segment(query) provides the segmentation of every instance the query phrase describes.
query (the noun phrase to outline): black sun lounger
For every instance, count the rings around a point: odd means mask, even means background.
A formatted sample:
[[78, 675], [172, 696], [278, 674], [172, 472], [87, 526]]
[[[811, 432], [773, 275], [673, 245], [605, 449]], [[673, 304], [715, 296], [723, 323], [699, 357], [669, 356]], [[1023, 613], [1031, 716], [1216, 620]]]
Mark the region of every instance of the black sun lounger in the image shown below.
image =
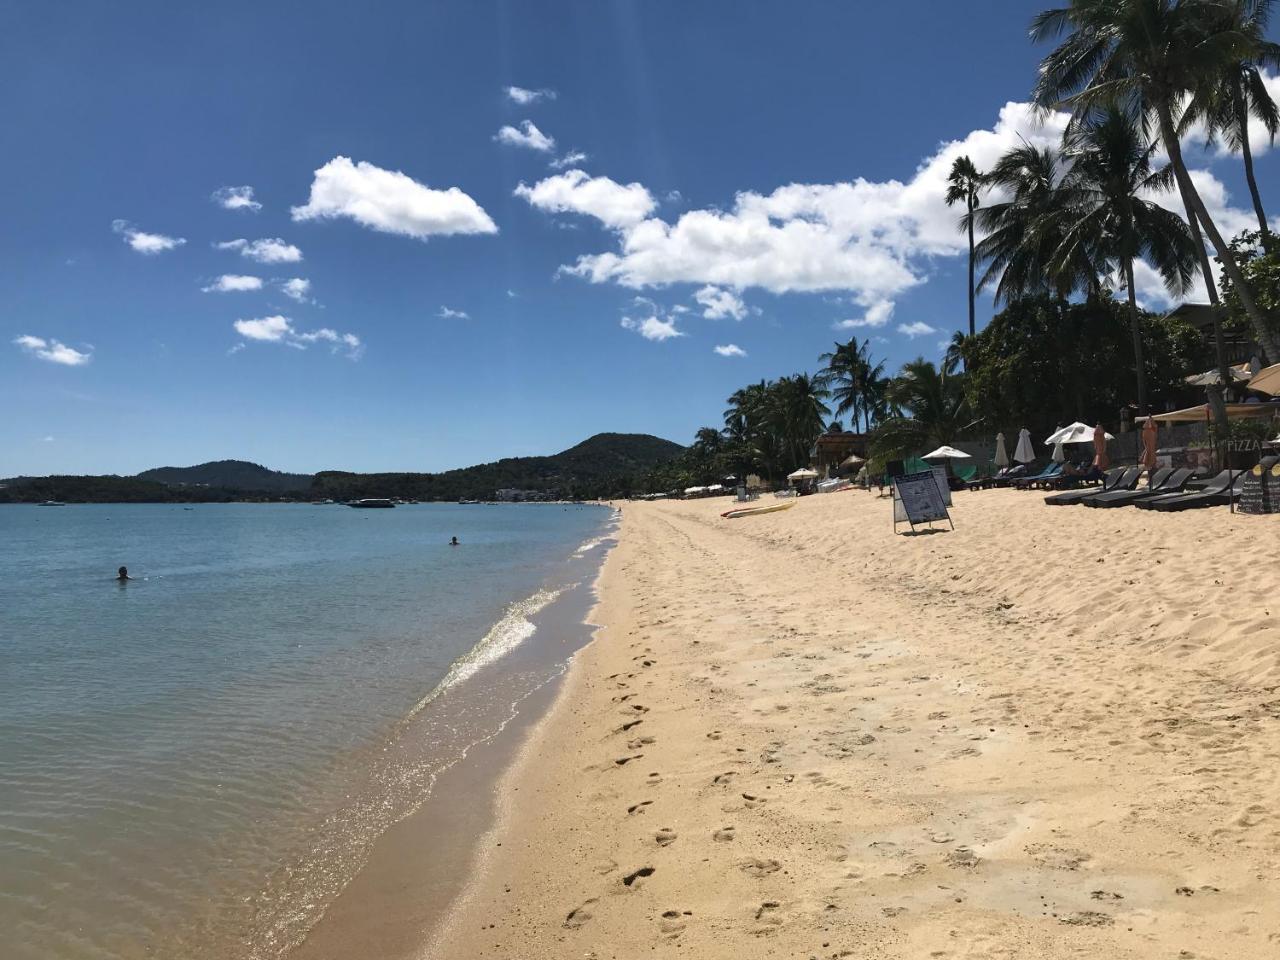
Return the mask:
[[[1161, 468], [1153, 474], [1149, 485], [1125, 491], [1119, 490], [1100, 494], [1085, 501], [1085, 505], [1090, 507], [1107, 508], [1123, 506], [1148, 497], [1181, 489], [1193, 473], [1191, 469], [1177, 470], [1170, 468]], [[1169, 486], [1176, 479], [1178, 486]]]
[[1229, 502], [1228, 491], [1232, 484], [1233, 473], [1237, 481], [1244, 475], [1239, 471], [1222, 471], [1198, 491], [1159, 494], [1135, 503], [1138, 508], [1152, 510], [1179, 510], [1179, 504], [1187, 504], [1186, 508], [1197, 506], [1208, 506], [1217, 503], [1225, 504]]
[[1096, 496], [1104, 492], [1121, 489], [1132, 489], [1141, 473], [1141, 468], [1114, 468], [1105, 473], [1101, 487], [1084, 488], [1046, 496], [1044, 502], [1050, 505], [1067, 505], [1081, 502], [1085, 498]]

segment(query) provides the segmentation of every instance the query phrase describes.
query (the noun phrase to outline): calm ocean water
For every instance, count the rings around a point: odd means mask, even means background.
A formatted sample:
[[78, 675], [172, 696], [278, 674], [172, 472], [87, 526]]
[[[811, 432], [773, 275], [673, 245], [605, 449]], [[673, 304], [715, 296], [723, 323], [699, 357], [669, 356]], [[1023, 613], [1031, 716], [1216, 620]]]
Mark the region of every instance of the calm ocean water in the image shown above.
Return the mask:
[[[553, 675], [556, 666], [519, 653], [535, 629], [529, 617], [574, 584], [590, 581], [611, 514], [599, 507], [410, 505], [391, 510], [354, 510], [338, 505], [178, 505], [0, 506], [0, 931], [7, 960], [161, 956], [276, 957], [298, 938], [357, 868], [374, 837], [420, 802], [437, 770], [509, 714], [511, 705]], [[123, 563], [140, 580], [117, 586], [113, 571]]]

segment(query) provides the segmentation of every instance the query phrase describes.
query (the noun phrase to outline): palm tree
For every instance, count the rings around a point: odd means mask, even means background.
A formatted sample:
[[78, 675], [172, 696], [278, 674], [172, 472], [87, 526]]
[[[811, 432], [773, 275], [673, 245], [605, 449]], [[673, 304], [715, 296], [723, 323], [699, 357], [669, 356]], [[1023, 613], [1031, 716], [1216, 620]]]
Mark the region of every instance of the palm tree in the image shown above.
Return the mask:
[[1234, 18], [1225, 16], [1223, 0], [1071, 0], [1069, 6], [1044, 12], [1034, 19], [1030, 35], [1038, 42], [1067, 35], [1042, 61], [1034, 91], [1034, 101], [1044, 109], [1068, 107], [1077, 123], [1096, 108], [1116, 103], [1136, 120], [1156, 126], [1181, 193], [1213, 245], [1255, 329], [1255, 335], [1269, 357], [1280, 356], [1271, 329], [1257, 305], [1233, 253], [1215, 225], [1187, 170], [1178, 136], [1177, 112], [1183, 99], [1204, 87], [1211, 77], [1220, 77], [1229, 64], [1262, 59], [1261, 41]]
[[1115, 105], [1088, 115], [1068, 130], [1063, 156], [1072, 161], [1061, 183], [1069, 225], [1054, 256], [1051, 271], [1081, 259], [1114, 267], [1122, 274], [1128, 295], [1140, 416], [1148, 414], [1147, 407], [1140, 310], [1137, 303], [1134, 276], [1134, 260], [1145, 259], [1156, 268], [1170, 291], [1179, 295], [1187, 290], [1196, 269], [1196, 253], [1189, 228], [1181, 218], [1141, 195], [1168, 190], [1171, 185], [1168, 167], [1153, 170], [1152, 155], [1156, 149]]
[[1009, 198], [980, 209], [976, 217], [987, 236], [977, 246], [977, 257], [987, 265], [978, 285], [980, 290], [994, 284], [997, 304], [1045, 293], [1056, 295], [1062, 302], [1075, 291], [1098, 292], [1099, 271], [1082, 249], [1076, 262], [1054, 264], [1068, 221], [1065, 209], [1066, 195], [1058, 189], [1062, 171], [1054, 151], [1024, 143], [1003, 155], [987, 176], [987, 184]]
[[881, 461], [904, 456], [925, 446], [934, 446], [952, 442], [968, 424], [968, 403], [964, 392], [963, 375], [958, 374], [950, 363], [945, 361], [940, 369], [922, 357], [903, 365], [901, 373], [890, 382], [890, 400], [910, 416], [898, 415], [888, 418], [878, 426], [872, 438], [871, 451], [874, 459]]
[[1255, 213], [1264, 242], [1270, 240], [1270, 232], [1256, 179], [1248, 127], [1251, 118], [1260, 121], [1269, 134], [1273, 145], [1280, 128], [1280, 112], [1265, 85], [1260, 67], [1280, 68], [1280, 47], [1266, 40], [1265, 33], [1274, 0], [1239, 0], [1228, 7], [1226, 14], [1236, 20], [1235, 27], [1248, 36], [1254, 53], [1254, 59], [1233, 60], [1226, 63], [1220, 75], [1208, 77], [1205, 86], [1196, 94], [1187, 110], [1188, 117], [1193, 119], [1202, 116], [1206, 119], [1211, 140], [1220, 134], [1231, 150], [1240, 152]]
[[986, 181], [968, 156], [961, 156], [954, 161], [948, 180], [948, 188], [944, 200], [949, 207], [963, 200], [967, 211], [960, 224], [967, 229], [969, 250], [968, 271], [968, 307], [969, 335], [973, 336], [976, 332], [975, 319], [975, 259], [974, 214], [979, 205], [979, 194]]
[[828, 393], [820, 380], [806, 373], [779, 378], [770, 391], [769, 418], [770, 427], [778, 436], [790, 466], [800, 465], [807, 461], [808, 452], [817, 438], [823, 431], [826, 419], [831, 412], [823, 402]]
[[833, 351], [822, 354], [819, 359], [827, 365], [819, 376], [822, 386], [828, 389], [832, 399], [836, 401], [835, 416], [841, 416], [853, 412], [855, 431], [861, 432], [864, 420], [868, 430], [878, 407], [876, 400], [879, 381], [883, 379], [884, 361], [872, 363], [868, 339], [859, 344], [855, 338], [844, 344], [837, 343]]

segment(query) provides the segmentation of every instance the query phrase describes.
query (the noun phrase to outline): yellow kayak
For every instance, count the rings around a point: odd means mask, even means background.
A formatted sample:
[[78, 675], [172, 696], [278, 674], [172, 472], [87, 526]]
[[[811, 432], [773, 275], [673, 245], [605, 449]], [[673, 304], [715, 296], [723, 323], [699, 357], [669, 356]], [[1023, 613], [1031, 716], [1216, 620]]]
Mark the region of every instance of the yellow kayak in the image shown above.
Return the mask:
[[794, 506], [795, 500], [789, 500], [779, 503], [761, 505], [730, 510], [721, 514], [722, 518], [732, 519], [737, 518], [770, 513], [785, 510]]

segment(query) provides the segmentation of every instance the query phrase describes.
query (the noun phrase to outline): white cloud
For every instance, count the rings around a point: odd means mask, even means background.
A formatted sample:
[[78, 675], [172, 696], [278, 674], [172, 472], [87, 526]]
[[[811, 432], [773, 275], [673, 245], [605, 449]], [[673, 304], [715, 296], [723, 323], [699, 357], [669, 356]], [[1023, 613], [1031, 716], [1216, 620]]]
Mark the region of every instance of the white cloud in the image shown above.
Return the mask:
[[296, 277], [280, 281], [281, 291], [287, 296], [299, 303], [308, 302], [311, 289], [311, 283], [309, 279]]
[[124, 237], [126, 243], [134, 250], [145, 255], [153, 255], [174, 249], [185, 244], [186, 239], [144, 232], [132, 226], [128, 221], [121, 219], [112, 221], [112, 231]]
[[228, 274], [220, 276], [209, 285], [201, 288], [203, 293], [216, 292], [220, 293], [231, 292], [243, 292], [261, 290], [265, 282], [257, 276]]
[[501, 127], [494, 139], [501, 143], [508, 145], [522, 147], [541, 152], [549, 152], [555, 149], [555, 142], [554, 138], [543, 133], [531, 120], [520, 121], [519, 128], [508, 125]]
[[[330, 328], [321, 328], [310, 331], [298, 331], [289, 318], [279, 315], [275, 315], [262, 318], [236, 320], [232, 326], [245, 340], [264, 342], [281, 343], [301, 350], [312, 344], [324, 342], [331, 345], [334, 353], [344, 351], [349, 358], [358, 359], [365, 347], [357, 335], [349, 333], [341, 333]], [[233, 347], [231, 353], [239, 352]]]
[[508, 86], [503, 90], [509, 101], [521, 106], [525, 106], [545, 100], [554, 100], [557, 93], [553, 90], [544, 88], [535, 90], [516, 86]]
[[69, 366], [82, 366], [90, 362], [93, 353], [79, 351], [58, 341], [24, 334], [14, 338], [13, 343], [32, 355], [49, 362]]
[[644, 297], [636, 297], [633, 304], [647, 315], [638, 318], [627, 316], [622, 317], [620, 324], [623, 328], [637, 333], [648, 340], [660, 342], [668, 339], [685, 336], [685, 333], [677, 329], [675, 317], [669, 315], [665, 317], [661, 316], [656, 304]]
[[657, 205], [648, 190], [638, 183], [623, 185], [607, 177], [590, 177], [582, 170], [572, 170], [565, 173], [544, 179], [530, 187], [522, 182], [513, 192], [534, 207], [551, 213], [576, 213], [593, 217], [606, 226], [621, 230], [640, 227]]
[[236, 250], [244, 257], [264, 264], [298, 262], [303, 259], [301, 249], [279, 238], [264, 238], [251, 241], [240, 238], [234, 240], [215, 243], [215, 248], [221, 250]]
[[916, 321], [909, 324], [898, 324], [897, 331], [913, 339], [920, 336], [937, 333], [937, 329], [926, 323], [921, 321]]
[[549, 161], [549, 166], [554, 169], [564, 169], [568, 167], [575, 167], [588, 160], [588, 155], [580, 151], [574, 150], [568, 152], [563, 156]]
[[495, 234], [498, 227], [476, 201], [455, 186], [442, 190], [433, 189], [398, 171], [386, 170], [364, 161], [353, 163], [348, 157], [338, 156], [314, 172], [308, 204], [290, 209], [294, 221], [345, 217], [373, 230], [421, 239], [437, 235], [472, 234]]
[[460, 310], [456, 310], [442, 304], [437, 316], [442, 319], [454, 319], [467, 320], [471, 318], [467, 312]]
[[245, 185], [243, 186], [224, 186], [213, 192], [211, 199], [220, 206], [229, 210], [248, 210], [256, 212], [262, 209], [262, 204], [254, 199], [254, 190], [252, 186]]
[[723, 357], [745, 357], [747, 352], [735, 344], [729, 344], [725, 345], [718, 345], [713, 348], [715, 353]]
[[55, 437], [51, 435], [47, 435], [42, 438], [42, 442], [47, 443], [51, 443], [55, 442]]
[[726, 317], [731, 317], [736, 320], [742, 320], [747, 315], [747, 307], [743, 300], [731, 291], [708, 284], [696, 291], [694, 295], [695, 301], [704, 308], [703, 317], [710, 319], [720, 319]]
[[834, 329], [843, 330], [862, 328], [879, 328], [885, 326], [892, 317], [895, 307], [894, 301], [878, 300], [871, 303], [862, 317], [842, 320], [834, 324]]

